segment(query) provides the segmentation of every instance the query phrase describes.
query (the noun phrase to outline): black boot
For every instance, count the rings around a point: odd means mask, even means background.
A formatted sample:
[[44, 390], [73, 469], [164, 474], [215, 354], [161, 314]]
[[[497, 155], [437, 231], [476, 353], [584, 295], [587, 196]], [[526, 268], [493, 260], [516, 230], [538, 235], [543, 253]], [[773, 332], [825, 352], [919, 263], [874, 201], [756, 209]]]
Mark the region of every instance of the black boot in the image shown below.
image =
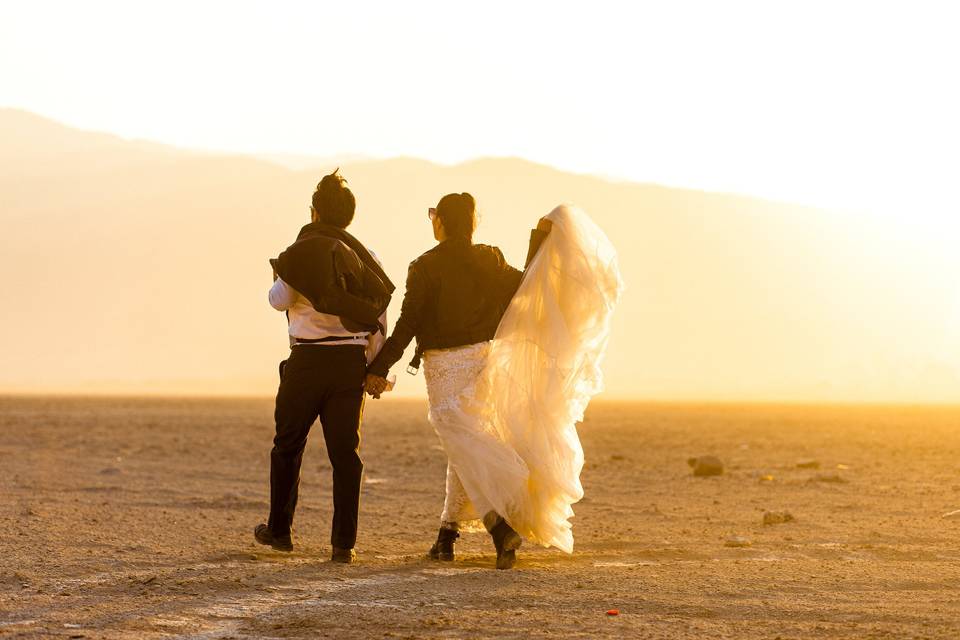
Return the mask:
[[429, 557], [436, 560], [449, 561], [454, 560], [454, 544], [459, 535], [458, 531], [445, 527], [440, 527], [437, 540], [428, 553]]
[[289, 552], [293, 550], [292, 540], [290, 534], [283, 536], [274, 536], [266, 524], [261, 523], [255, 527], [254, 533], [256, 541], [261, 544], [272, 547], [274, 549], [281, 551]]
[[498, 514], [492, 511], [484, 516], [483, 523], [492, 537], [497, 553], [496, 568], [503, 570], [512, 568], [516, 561], [516, 550], [522, 545], [522, 537]]

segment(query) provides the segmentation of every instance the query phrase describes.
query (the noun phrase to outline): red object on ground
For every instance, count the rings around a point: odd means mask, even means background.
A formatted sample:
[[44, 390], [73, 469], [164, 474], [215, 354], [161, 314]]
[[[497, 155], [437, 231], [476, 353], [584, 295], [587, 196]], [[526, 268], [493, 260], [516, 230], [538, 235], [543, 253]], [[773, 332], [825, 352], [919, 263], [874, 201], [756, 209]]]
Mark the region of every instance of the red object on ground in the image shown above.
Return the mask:
[[617, 609], [610, 609], [605, 613], [609, 616], [615, 616], [619, 615], [619, 610]]

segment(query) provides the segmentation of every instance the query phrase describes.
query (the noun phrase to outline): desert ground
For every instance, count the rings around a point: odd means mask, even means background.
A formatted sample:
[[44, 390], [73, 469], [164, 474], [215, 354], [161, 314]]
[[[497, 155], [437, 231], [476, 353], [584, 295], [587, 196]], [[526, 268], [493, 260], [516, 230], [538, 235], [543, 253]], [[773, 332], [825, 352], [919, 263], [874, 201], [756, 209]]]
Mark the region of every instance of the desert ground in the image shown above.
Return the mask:
[[[580, 430], [587, 460], [582, 476], [587, 497], [574, 507], [575, 554], [524, 545], [514, 571], [494, 571], [492, 547], [486, 534], [464, 534], [455, 563], [432, 562], [423, 555], [434, 539], [442, 498], [445, 461], [421, 401], [367, 401], [362, 451], [366, 464], [357, 564], [346, 566], [329, 563], [330, 471], [318, 429], [306, 451], [293, 554], [278, 553], [253, 543], [252, 528], [267, 515], [272, 399], [136, 399], [0, 397], [0, 636], [14, 638], [397, 638], [536, 637], [737, 638], [960, 638], [960, 520], [941, 516], [960, 507], [960, 408], [750, 406], [593, 403]], [[715, 454], [727, 467], [721, 476], [696, 478], [686, 458]], [[790, 512], [791, 522], [763, 524], [767, 512]]]

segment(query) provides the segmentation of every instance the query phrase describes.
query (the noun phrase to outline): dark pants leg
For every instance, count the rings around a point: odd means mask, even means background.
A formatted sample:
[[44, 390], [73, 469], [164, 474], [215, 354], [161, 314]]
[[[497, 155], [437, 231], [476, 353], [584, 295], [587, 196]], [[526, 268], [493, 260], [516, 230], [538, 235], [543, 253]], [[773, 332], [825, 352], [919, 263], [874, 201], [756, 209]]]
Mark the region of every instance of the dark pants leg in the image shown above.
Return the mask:
[[277, 396], [275, 413], [276, 431], [271, 458], [271, 508], [268, 526], [274, 535], [284, 535], [290, 532], [297, 501], [301, 462], [309, 431], [318, 416], [321, 420], [334, 475], [334, 513], [332, 543], [340, 548], [353, 548], [356, 538], [362, 465], [359, 455], [359, 432], [363, 401], [363, 383], [366, 365], [362, 346], [302, 346], [294, 348], [284, 370]]
[[348, 550], [354, 547], [357, 533], [363, 464], [359, 454], [360, 440], [360, 427], [364, 397], [362, 387], [358, 389], [343, 389], [330, 395], [324, 403], [320, 416], [328, 454], [333, 470], [333, 488], [334, 510], [331, 538], [331, 545]]
[[322, 385], [311, 384], [309, 373], [310, 358], [301, 356], [302, 347], [295, 350], [286, 362], [276, 398], [275, 414], [276, 432], [271, 457], [271, 507], [268, 527], [275, 536], [289, 534], [297, 502], [302, 458], [309, 431], [318, 414], [323, 394]]

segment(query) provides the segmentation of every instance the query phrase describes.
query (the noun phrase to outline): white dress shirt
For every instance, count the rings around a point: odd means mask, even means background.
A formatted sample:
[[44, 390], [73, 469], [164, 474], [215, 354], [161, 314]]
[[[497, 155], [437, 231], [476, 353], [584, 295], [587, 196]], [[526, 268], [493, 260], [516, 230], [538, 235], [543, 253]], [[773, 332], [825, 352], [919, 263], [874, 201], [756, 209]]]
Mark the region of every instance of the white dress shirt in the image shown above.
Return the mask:
[[[269, 291], [268, 298], [271, 305], [276, 310], [288, 312], [288, 331], [291, 346], [295, 343], [295, 339], [317, 339], [335, 336], [342, 336], [346, 339], [319, 343], [308, 343], [302, 346], [318, 347], [351, 344], [364, 345], [368, 364], [378, 354], [386, 339], [385, 335], [379, 332], [372, 336], [367, 332], [356, 332], [348, 331], [337, 316], [316, 311], [307, 299], [278, 277]], [[379, 319], [382, 326], [387, 330], [387, 314], [385, 310]], [[377, 257], [371, 252], [378, 263], [382, 265]]]

